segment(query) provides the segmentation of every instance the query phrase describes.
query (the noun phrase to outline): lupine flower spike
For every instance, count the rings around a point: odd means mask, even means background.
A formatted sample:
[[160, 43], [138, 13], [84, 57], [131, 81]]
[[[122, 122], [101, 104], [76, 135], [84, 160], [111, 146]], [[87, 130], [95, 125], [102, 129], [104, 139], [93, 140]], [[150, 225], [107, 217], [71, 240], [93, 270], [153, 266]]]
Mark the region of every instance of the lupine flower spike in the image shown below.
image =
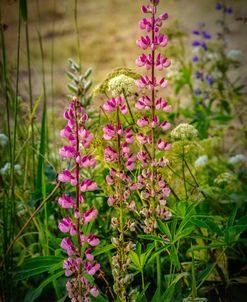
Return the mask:
[[167, 87], [168, 82], [164, 76], [156, 77], [155, 70], [162, 72], [171, 65], [171, 60], [158, 52], [158, 48], [164, 48], [168, 43], [168, 37], [160, 32], [160, 29], [169, 15], [165, 12], [157, 16], [157, 8], [159, 1], [152, 0], [150, 4], [142, 6], [142, 12], [150, 16], [150, 18], [143, 18], [139, 23], [140, 29], [146, 31], [147, 35], [142, 36], [137, 40], [137, 44], [142, 50], [150, 49], [151, 53], [147, 55], [143, 53], [136, 61], [136, 65], [140, 67], [144, 67], [149, 71], [149, 75], [142, 76], [136, 83], [139, 88], [147, 88], [151, 91], [149, 95], [145, 95], [140, 97], [135, 106], [137, 110], [145, 113], [137, 120], [137, 124], [140, 128], [137, 140], [141, 146], [146, 146], [137, 154], [137, 158], [140, 162], [143, 169], [142, 173], [139, 177], [139, 184], [142, 189], [141, 195], [144, 201], [146, 201], [146, 206], [140, 211], [144, 218], [144, 232], [149, 233], [154, 232], [157, 225], [156, 218], [169, 219], [172, 214], [165, 209], [160, 209], [165, 205], [165, 201], [171, 191], [159, 172], [160, 168], [166, 165], [167, 160], [164, 156], [159, 160], [156, 159], [156, 150], [165, 151], [171, 149], [171, 144], [161, 137], [157, 137], [157, 130], [160, 129], [165, 132], [172, 126], [167, 120], [161, 120], [156, 113], [156, 111], [170, 112], [172, 108], [167, 101], [158, 95], [159, 89]]
[[70, 185], [72, 191], [75, 191], [75, 197], [66, 193], [59, 198], [58, 202], [61, 207], [67, 209], [68, 215], [60, 221], [58, 227], [61, 232], [67, 235], [61, 242], [61, 248], [67, 253], [68, 257], [64, 262], [63, 267], [65, 270], [65, 275], [70, 278], [66, 285], [69, 298], [74, 302], [91, 302], [90, 296], [96, 297], [99, 293], [98, 289], [86, 279], [85, 274], [86, 273], [92, 276], [100, 269], [100, 264], [95, 261], [94, 257], [91, 253], [91, 249], [99, 244], [99, 240], [95, 234], [84, 234], [82, 230], [83, 225], [86, 225], [96, 217], [98, 213], [97, 209], [91, 208], [85, 210], [86, 206], [84, 203], [83, 193], [89, 191], [93, 191], [97, 189], [97, 185], [93, 179], [83, 179], [80, 175], [80, 169], [85, 169], [94, 167], [96, 163], [95, 159], [88, 151], [94, 136], [85, 128], [85, 123], [88, 118], [86, 113], [77, 97], [73, 97], [70, 103], [69, 109], [65, 111], [64, 116], [68, 123], [61, 132], [61, 137], [67, 140], [68, 144], [63, 147], [58, 151], [62, 159], [72, 160], [71, 169], [64, 169], [58, 176], [58, 180], [63, 183]]

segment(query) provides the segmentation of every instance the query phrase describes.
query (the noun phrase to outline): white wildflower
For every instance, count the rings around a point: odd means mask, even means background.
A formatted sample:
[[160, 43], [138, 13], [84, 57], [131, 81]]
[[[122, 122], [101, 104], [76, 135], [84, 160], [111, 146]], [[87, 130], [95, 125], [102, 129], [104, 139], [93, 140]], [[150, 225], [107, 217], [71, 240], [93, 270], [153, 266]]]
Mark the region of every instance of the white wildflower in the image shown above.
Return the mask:
[[201, 167], [205, 166], [208, 162], [208, 157], [207, 155], [203, 155], [203, 156], [198, 157], [196, 161], [194, 162], [194, 166], [197, 167]]
[[111, 79], [108, 84], [108, 90], [111, 91], [112, 95], [115, 97], [123, 94], [123, 91], [128, 95], [135, 93], [137, 90], [134, 79], [128, 76], [124, 75], [120, 75]]
[[198, 131], [195, 127], [191, 125], [186, 123], [183, 123], [179, 125], [174, 129], [173, 129], [171, 133], [171, 137], [176, 140], [192, 140], [196, 139], [198, 135]]
[[231, 50], [226, 54], [227, 58], [233, 60], [238, 61], [242, 61], [244, 56], [243, 55], [242, 51], [236, 49], [232, 49], [234, 50]]
[[[7, 162], [0, 170], [0, 174], [3, 175], [5, 175], [9, 173], [11, 169], [11, 163]], [[15, 164], [17, 165], [14, 165], [14, 171], [19, 175], [21, 175], [21, 166], [19, 164]]]
[[231, 164], [233, 164], [233, 165], [240, 162], [246, 161], [246, 156], [242, 154], [237, 154], [237, 155], [230, 157], [228, 162]]
[[8, 138], [4, 133], [0, 133], [0, 145], [5, 146], [8, 142]]

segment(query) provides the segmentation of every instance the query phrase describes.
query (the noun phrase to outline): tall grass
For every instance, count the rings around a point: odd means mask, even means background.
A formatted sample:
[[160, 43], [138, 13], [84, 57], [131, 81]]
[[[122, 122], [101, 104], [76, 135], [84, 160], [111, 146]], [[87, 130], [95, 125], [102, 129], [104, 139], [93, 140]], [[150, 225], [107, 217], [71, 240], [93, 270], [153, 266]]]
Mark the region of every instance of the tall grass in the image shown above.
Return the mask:
[[[39, 26], [37, 30], [38, 37], [41, 57], [42, 82], [43, 90], [43, 101], [42, 116], [41, 125], [40, 138], [39, 155], [38, 159], [37, 182], [37, 189], [41, 194], [43, 199], [46, 199], [47, 192], [46, 191], [45, 167], [45, 157], [47, 153], [48, 149], [48, 138], [47, 115], [47, 96], [46, 89], [45, 68], [44, 53], [42, 36], [41, 31], [41, 22], [40, 13], [39, 0], [37, 0], [36, 3], [37, 4], [38, 22]], [[45, 254], [48, 254], [48, 222], [47, 210], [47, 206], [45, 203], [44, 208], [44, 224], [45, 228], [44, 235], [45, 243], [43, 247]]]

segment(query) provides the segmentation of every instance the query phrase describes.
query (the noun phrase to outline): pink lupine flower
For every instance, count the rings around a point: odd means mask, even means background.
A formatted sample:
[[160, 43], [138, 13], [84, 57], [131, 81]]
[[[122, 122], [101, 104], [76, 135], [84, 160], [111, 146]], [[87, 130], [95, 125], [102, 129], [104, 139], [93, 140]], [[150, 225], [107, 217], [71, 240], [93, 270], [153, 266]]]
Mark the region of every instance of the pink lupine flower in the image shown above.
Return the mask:
[[137, 137], [137, 139], [140, 144], [144, 144], [147, 143], [147, 136], [142, 133], [140, 133]]
[[68, 260], [64, 260], [63, 265], [64, 270], [65, 268], [65, 276], [69, 277], [70, 276], [74, 273], [74, 260], [71, 258], [66, 259]]
[[[128, 145], [128, 142], [126, 142], [122, 144], [122, 154], [124, 158], [128, 158], [130, 153], [130, 149]], [[133, 142], [132, 139], [131, 142]], [[129, 139], [128, 141], [130, 141]], [[134, 141], [134, 138], [133, 139]]]
[[142, 36], [141, 38], [136, 41], [137, 46], [138, 46], [143, 49], [147, 49], [151, 43], [151, 41], [149, 37], [150, 36]]
[[108, 185], [113, 185], [114, 184], [114, 180], [112, 176], [111, 175], [107, 175], [106, 178], [106, 180]]
[[59, 154], [62, 158], [74, 158], [76, 155], [76, 151], [74, 147], [69, 146], [65, 146], [61, 148], [60, 147]]
[[91, 253], [91, 248], [87, 248], [85, 252], [86, 258], [87, 260], [92, 261], [94, 260], [94, 257]]
[[117, 152], [111, 147], [109, 146], [105, 149], [104, 154], [104, 159], [108, 162], [115, 162], [117, 158]]
[[147, 96], [144, 96], [140, 98], [135, 105], [136, 109], [140, 110], [144, 109], [146, 110], [150, 110], [152, 105], [151, 99]]
[[85, 262], [84, 267], [84, 268], [87, 272], [90, 275], [94, 275], [100, 268], [100, 264], [96, 263], [97, 264], [93, 264], [89, 262]]
[[166, 68], [170, 66], [171, 65], [171, 61], [168, 59], [161, 56], [161, 54], [158, 54], [156, 61], [156, 68], [161, 71], [164, 68]]
[[108, 112], [111, 112], [115, 110], [116, 106], [116, 102], [115, 98], [111, 98], [113, 99], [106, 101], [105, 105], [104, 103], [103, 106], [104, 110]]
[[157, 127], [159, 123], [159, 119], [158, 116], [154, 116], [152, 120], [151, 125], [152, 128], [156, 128]]
[[149, 158], [146, 152], [142, 151], [141, 151], [137, 153], [137, 159], [141, 162], [143, 167], [147, 166], [148, 162], [149, 162]]
[[166, 200], [162, 198], [162, 199], [159, 200], [161, 205], [165, 206], [166, 204]]
[[93, 297], [97, 297], [99, 295], [99, 291], [95, 285], [90, 289], [90, 293]]
[[125, 139], [126, 143], [130, 144], [134, 142], [134, 136], [133, 132], [131, 128], [126, 128], [124, 132], [125, 132]]
[[86, 240], [89, 244], [89, 245], [93, 246], [97, 246], [100, 242], [100, 240], [95, 236], [97, 235], [92, 234], [88, 236]]
[[149, 85], [150, 81], [148, 76], [142, 76], [138, 81], [137, 79], [136, 84], [139, 88], [143, 88]]
[[122, 105], [120, 108], [121, 113], [124, 115], [128, 114], [128, 109], [126, 105]]
[[91, 155], [86, 155], [82, 157], [78, 156], [76, 157], [76, 161], [80, 166], [81, 167], [87, 168], [90, 167], [95, 167], [96, 163], [96, 162], [95, 158]]
[[80, 188], [81, 192], [92, 191], [96, 190], [97, 189], [97, 185], [94, 181], [90, 179], [85, 179], [87, 180], [82, 181], [80, 185]]
[[141, 189], [143, 186], [143, 184], [139, 183], [135, 183], [131, 185], [130, 185], [129, 189], [130, 187], [130, 191], [131, 190]]
[[64, 194], [63, 196], [58, 199], [58, 203], [64, 208], [73, 208], [75, 206], [75, 202], [73, 198], [68, 196], [69, 195]]
[[82, 216], [83, 220], [84, 218], [84, 223], [86, 224], [92, 221], [92, 219], [96, 217], [98, 214], [98, 210], [93, 209], [95, 208], [91, 208], [85, 212]]
[[116, 133], [116, 129], [115, 129], [114, 125], [110, 124], [107, 124], [106, 127], [103, 128], [103, 132], [104, 132], [103, 136], [105, 140], [110, 140], [114, 137]]
[[61, 182], [67, 183], [70, 182], [72, 186], [73, 185], [76, 185], [76, 181], [75, 177], [71, 174], [71, 172], [66, 169], [64, 169], [64, 171], [58, 175], [58, 180]]
[[92, 134], [87, 130], [82, 127], [81, 127], [78, 132], [78, 133], [80, 137], [82, 145], [83, 143], [84, 148], [89, 148], [92, 141], [94, 137], [93, 138], [93, 134]]
[[163, 131], [165, 131], [169, 129], [170, 129], [171, 125], [169, 122], [165, 121], [163, 121], [160, 125], [160, 129], [161, 127]]
[[157, 36], [155, 40], [156, 44], [160, 46], [161, 47], [165, 47], [168, 43], [168, 37], [164, 35], [161, 35]]
[[108, 198], [107, 202], [109, 206], [113, 206], [116, 202], [117, 201], [115, 197], [111, 195], [108, 197]]
[[72, 134], [72, 129], [68, 126], [65, 127], [65, 128], [60, 131], [60, 134], [61, 138], [72, 140], [74, 138]]
[[65, 233], [69, 232], [69, 231], [71, 227], [72, 223], [71, 219], [67, 216], [65, 217], [67, 218], [63, 218], [60, 222], [58, 226], [58, 228], [59, 228], [61, 232]]
[[164, 197], [168, 197], [169, 196], [171, 191], [169, 187], [164, 187], [166, 188], [162, 189], [162, 193]]
[[163, 77], [160, 81], [160, 85], [162, 88], [166, 88], [168, 85], [168, 81], [164, 78]]
[[140, 127], [144, 127], [148, 125], [149, 121], [148, 122], [148, 117], [147, 116], [143, 116], [142, 118], [137, 120], [137, 125]]
[[168, 143], [163, 141], [162, 139], [159, 139], [157, 143], [159, 149], [162, 150], [170, 150], [171, 148], [171, 144]]
[[152, 56], [150, 55], [147, 56], [143, 54], [136, 60], [136, 65], [139, 67], [141, 67], [145, 65], [146, 69], [149, 70], [151, 69], [152, 60]]
[[70, 239], [71, 238], [63, 238], [61, 243], [61, 247], [66, 250], [68, 255], [71, 256], [73, 256], [75, 254], [75, 250], [76, 251], [74, 246]]
[[126, 164], [125, 164], [127, 169], [130, 171], [133, 171], [135, 167], [135, 157], [133, 156], [129, 158], [128, 157]]

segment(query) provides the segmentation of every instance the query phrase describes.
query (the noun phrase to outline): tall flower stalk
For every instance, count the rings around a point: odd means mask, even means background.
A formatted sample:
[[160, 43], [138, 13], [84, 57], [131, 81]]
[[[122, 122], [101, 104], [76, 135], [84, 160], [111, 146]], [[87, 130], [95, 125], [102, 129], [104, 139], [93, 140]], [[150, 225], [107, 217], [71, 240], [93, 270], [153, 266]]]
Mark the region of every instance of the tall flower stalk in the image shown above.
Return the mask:
[[126, 215], [130, 200], [131, 192], [135, 187], [128, 172], [134, 170], [136, 157], [131, 151], [131, 146], [134, 141], [134, 134], [131, 128], [124, 128], [122, 120], [127, 113], [129, 112], [126, 104], [121, 96], [120, 96], [107, 101], [103, 106], [104, 111], [110, 115], [110, 122], [103, 129], [103, 137], [107, 143], [104, 152], [104, 157], [105, 161], [110, 168], [109, 173], [106, 178], [107, 183], [112, 189], [112, 193], [108, 199], [108, 204], [115, 207], [119, 217], [112, 217], [112, 225], [113, 229], [117, 230], [117, 236], [112, 238], [113, 245], [116, 247], [117, 252], [112, 258], [114, 285], [114, 290], [121, 301], [131, 301], [134, 292], [127, 294], [127, 288], [132, 280], [132, 275], [127, 272], [128, 267], [130, 263], [130, 259], [128, 255], [129, 251], [133, 248], [133, 242], [125, 240], [125, 231], [134, 231], [135, 229], [134, 223], [129, 220]]
[[82, 106], [78, 97], [73, 97], [70, 103], [69, 109], [65, 111], [64, 116], [67, 121], [66, 127], [60, 133], [61, 137], [68, 140], [69, 144], [63, 147], [58, 151], [61, 157], [70, 161], [69, 165], [70, 169], [65, 169], [58, 176], [59, 181], [65, 183], [70, 184], [71, 194], [66, 193], [61, 196], [58, 201], [61, 206], [69, 211], [67, 216], [61, 220], [58, 226], [62, 233], [69, 233], [70, 236], [62, 239], [61, 246], [67, 253], [69, 258], [64, 261], [65, 276], [69, 277], [72, 276], [66, 285], [69, 297], [74, 302], [91, 302], [90, 295], [96, 297], [99, 293], [98, 288], [87, 280], [86, 274], [93, 276], [100, 268], [100, 264], [95, 261], [91, 251], [92, 247], [97, 246], [100, 242], [95, 234], [91, 234], [88, 225], [97, 215], [98, 211], [92, 207], [88, 209], [85, 200], [86, 192], [97, 190], [97, 185], [93, 179], [82, 179], [80, 173], [80, 169], [88, 169], [93, 168], [96, 164], [96, 160], [89, 151], [93, 136], [85, 127], [88, 117]]
[[[166, 165], [168, 161], [163, 157], [157, 155], [157, 150], [162, 152], [171, 149], [171, 144], [163, 140], [159, 135], [160, 131], [165, 131], [169, 129], [171, 125], [167, 120], [160, 121], [161, 111], [168, 112], [171, 110], [171, 106], [161, 97], [159, 97], [159, 88], [167, 88], [168, 82], [164, 76], [159, 81], [155, 74], [156, 70], [160, 71], [169, 67], [171, 63], [169, 59], [158, 52], [158, 47], [166, 47], [169, 38], [160, 32], [163, 23], [168, 17], [168, 13], [163, 13], [157, 17], [157, 7], [160, 0], [150, 0], [150, 4], [141, 6], [144, 14], [150, 15], [150, 19], [144, 18], [139, 22], [140, 29], [147, 31], [146, 35], [140, 37], [137, 41], [137, 46], [144, 50], [151, 49], [151, 53], [147, 55], [145, 54], [140, 55], [136, 61], [136, 65], [140, 67], [145, 67], [150, 73], [150, 75], [145, 75], [136, 81], [137, 86], [145, 91], [149, 89], [150, 93], [139, 98], [135, 106], [138, 110], [146, 112], [138, 119], [137, 124], [141, 129], [137, 139], [144, 149], [138, 153], [137, 157], [141, 163], [143, 168], [141, 175], [139, 177], [139, 181], [143, 189], [141, 193], [142, 199], [146, 202], [140, 213], [144, 216], [144, 232], [156, 234], [157, 224], [157, 218], [168, 220], [172, 216], [166, 206], [166, 198], [170, 195], [170, 190], [167, 184], [163, 179], [160, 169]], [[160, 257], [157, 255], [157, 286], [160, 291], [161, 285], [161, 270]]]

